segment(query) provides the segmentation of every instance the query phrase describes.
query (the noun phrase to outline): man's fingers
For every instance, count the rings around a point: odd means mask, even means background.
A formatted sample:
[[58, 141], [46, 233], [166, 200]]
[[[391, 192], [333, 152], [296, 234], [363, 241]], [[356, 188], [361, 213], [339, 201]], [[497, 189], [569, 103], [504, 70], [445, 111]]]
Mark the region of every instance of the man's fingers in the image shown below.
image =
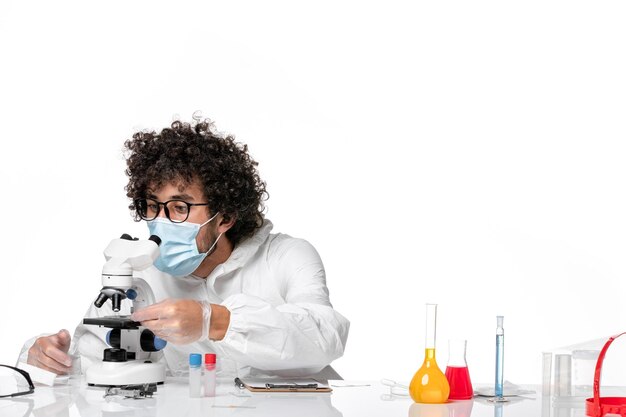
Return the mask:
[[[63, 330], [58, 333], [51, 336], [42, 337], [38, 338], [28, 352], [28, 356], [27, 363], [32, 365], [60, 375], [66, 374], [71, 370], [72, 360], [63, 350], [67, 350], [67, 346], [63, 346], [69, 339], [69, 332]], [[68, 334], [61, 334], [64, 332]]]
[[162, 330], [164, 326], [164, 324], [162, 320], [147, 320], [142, 322], [142, 325], [155, 333]]
[[61, 347], [65, 348], [70, 346], [71, 338], [69, 331], [65, 329], [61, 329], [57, 334], [59, 343]]
[[43, 348], [42, 351], [43, 355], [50, 358], [61, 365], [67, 367], [71, 367], [72, 361], [70, 357], [64, 352], [55, 346], [51, 344]]
[[44, 352], [40, 352], [40, 353], [37, 357], [37, 362], [36, 366], [43, 369], [53, 372], [59, 375], [67, 374], [71, 370], [71, 366], [66, 366], [61, 363], [50, 357], [45, 355]]
[[[58, 375], [67, 375], [70, 371], [70, 369], [64, 370], [62, 370], [50, 367], [46, 365], [41, 361], [38, 360], [35, 366], [42, 369], [46, 370], [46, 371], [54, 373]], [[61, 366], [61, 365], [57, 363], [56, 365], [57, 367]]]
[[56, 333], [57, 334], [52, 335], [47, 338], [48, 344], [52, 345], [64, 352], [68, 352], [70, 347], [71, 337], [68, 331], [63, 329]]
[[151, 320], [143, 322], [141, 324], [150, 330], [157, 336], [165, 340], [170, 341], [173, 334], [171, 327], [168, 320]]
[[162, 307], [162, 303], [157, 303], [142, 309], [134, 312], [131, 316], [131, 319], [135, 321], [142, 322], [149, 320], [153, 320], [158, 319], [161, 314]]
[[149, 310], [145, 309], [138, 311], [134, 312], [131, 316], [132, 321], [141, 322], [143, 325], [143, 322], [151, 320], [157, 319], [158, 317], [153, 310]]

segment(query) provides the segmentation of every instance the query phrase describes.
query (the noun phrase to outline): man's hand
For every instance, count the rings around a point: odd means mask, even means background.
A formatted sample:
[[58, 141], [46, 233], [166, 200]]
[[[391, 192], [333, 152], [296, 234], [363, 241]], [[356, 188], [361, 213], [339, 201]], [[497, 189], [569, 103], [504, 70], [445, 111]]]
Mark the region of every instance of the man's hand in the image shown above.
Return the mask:
[[207, 335], [210, 316], [210, 306], [208, 303], [204, 304], [196, 300], [178, 299], [168, 299], [134, 312], [131, 316], [132, 320], [140, 322], [144, 326], [153, 331], [155, 335], [175, 344], [188, 344], [199, 340]]
[[37, 338], [33, 346], [29, 349], [27, 363], [29, 364], [60, 375], [67, 374], [71, 369], [72, 361], [70, 357], [67, 353], [70, 346], [71, 336], [67, 330], [63, 329], [56, 334], [49, 336]]
[[[156, 336], [175, 344], [188, 344], [200, 340], [204, 340], [210, 335], [212, 339], [217, 339], [217, 335], [221, 334], [218, 340], [222, 338], [228, 326], [230, 313], [225, 307], [201, 301], [184, 299], [168, 299], [134, 312], [131, 316], [132, 320], [137, 321], [155, 333]], [[224, 313], [227, 313], [228, 320], [225, 324]], [[224, 327], [223, 331], [218, 332], [222, 327]]]

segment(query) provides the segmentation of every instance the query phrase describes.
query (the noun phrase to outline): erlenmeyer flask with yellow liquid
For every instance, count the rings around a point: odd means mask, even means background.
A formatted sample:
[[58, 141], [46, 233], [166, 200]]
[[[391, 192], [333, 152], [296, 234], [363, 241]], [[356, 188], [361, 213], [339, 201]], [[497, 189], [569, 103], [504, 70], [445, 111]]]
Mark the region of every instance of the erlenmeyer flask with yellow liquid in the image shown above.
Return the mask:
[[410, 384], [409, 391], [413, 400], [418, 403], [445, 403], [448, 398], [450, 390], [449, 384], [446, 377], [437, 365], [435, 357], [436, 325], [437, 304], [426, 304], [426, 337], [425, 356], [424, 361], [421, 367], [414, 376]]

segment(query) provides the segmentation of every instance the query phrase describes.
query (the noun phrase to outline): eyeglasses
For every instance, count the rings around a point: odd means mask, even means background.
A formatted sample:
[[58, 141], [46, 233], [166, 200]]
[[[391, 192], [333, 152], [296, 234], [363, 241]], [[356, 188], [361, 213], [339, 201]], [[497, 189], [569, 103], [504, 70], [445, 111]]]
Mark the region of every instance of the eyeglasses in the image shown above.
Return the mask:
[[[18, 368], [6, 365], [0, 365], [0, 367], [5, 367], [10, 369], [16, 372], [24, 378], [22, 379], [15, 376], [15, 381], [0, 384], [0, 398], [15, 397], [29, 394], [34, 393], [35, 387], [32, 381], [28, 372]], [[28, 385], [28, 390], [22, 391], [18, 391], [21, 387], [25, 386], [24, 379]]]
[[160, 202], [156, 200], [143, 198], [134, 200], [134, 208], [138, 216], [143, 220], [150, 221], [158, 217], [162, 205], [166, 216], [172, 223], [180, 223], [185, 222], [188, 218], [192, 206], [208, 206], [208, 203], [190, 203], [180, 200], [175, 199], [164, 202]]

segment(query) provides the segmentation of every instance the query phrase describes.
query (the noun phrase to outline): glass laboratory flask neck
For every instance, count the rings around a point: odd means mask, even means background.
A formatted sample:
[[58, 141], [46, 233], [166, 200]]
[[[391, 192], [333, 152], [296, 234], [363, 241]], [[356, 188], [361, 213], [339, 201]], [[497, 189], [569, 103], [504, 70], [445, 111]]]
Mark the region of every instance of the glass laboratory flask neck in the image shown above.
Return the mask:
[[449, 399], [462, 400], [473, 398], [473, 389], [466, 360], [466, 354], [467, 340], [449, 340], [449, 357], [445, 374], [450, 386], [450, 392]]
[[435, 347], [436, 325], [436, 315], [437, 305], [433, 304], [427, 304], [426, 315], [426, 346], [423, 364], [415, 374], [408, 389], [413, 400], [418, 403], [445, 403], [448, 399], [450, 388], [447, 380], [445, 376], [438, 366], [436, 360]]
[[425, 352], [424, 364], [432, 363], [433, 361], [436, 365], [436, 358], [435, 349], [433, 348], [427, 348], [426, 347]]
[[426, 329], [425, 341], [425, 345], [426, 349], [433, 349], [433, 355], [436, 345], [436, 328], [437, 308], [437, 304], [426, 304], [426, 324], [425, 331]]
[[449, 356], [447, 366], [451, 366], [462, 367], [467, 366], [466, 355], [467, 340], [449, 340], [448, 343], [449, 352]]
[[496, 335], [504, 335], [503, 320], [504, 317], [502, 316], [497, 316], [497, 322]]

